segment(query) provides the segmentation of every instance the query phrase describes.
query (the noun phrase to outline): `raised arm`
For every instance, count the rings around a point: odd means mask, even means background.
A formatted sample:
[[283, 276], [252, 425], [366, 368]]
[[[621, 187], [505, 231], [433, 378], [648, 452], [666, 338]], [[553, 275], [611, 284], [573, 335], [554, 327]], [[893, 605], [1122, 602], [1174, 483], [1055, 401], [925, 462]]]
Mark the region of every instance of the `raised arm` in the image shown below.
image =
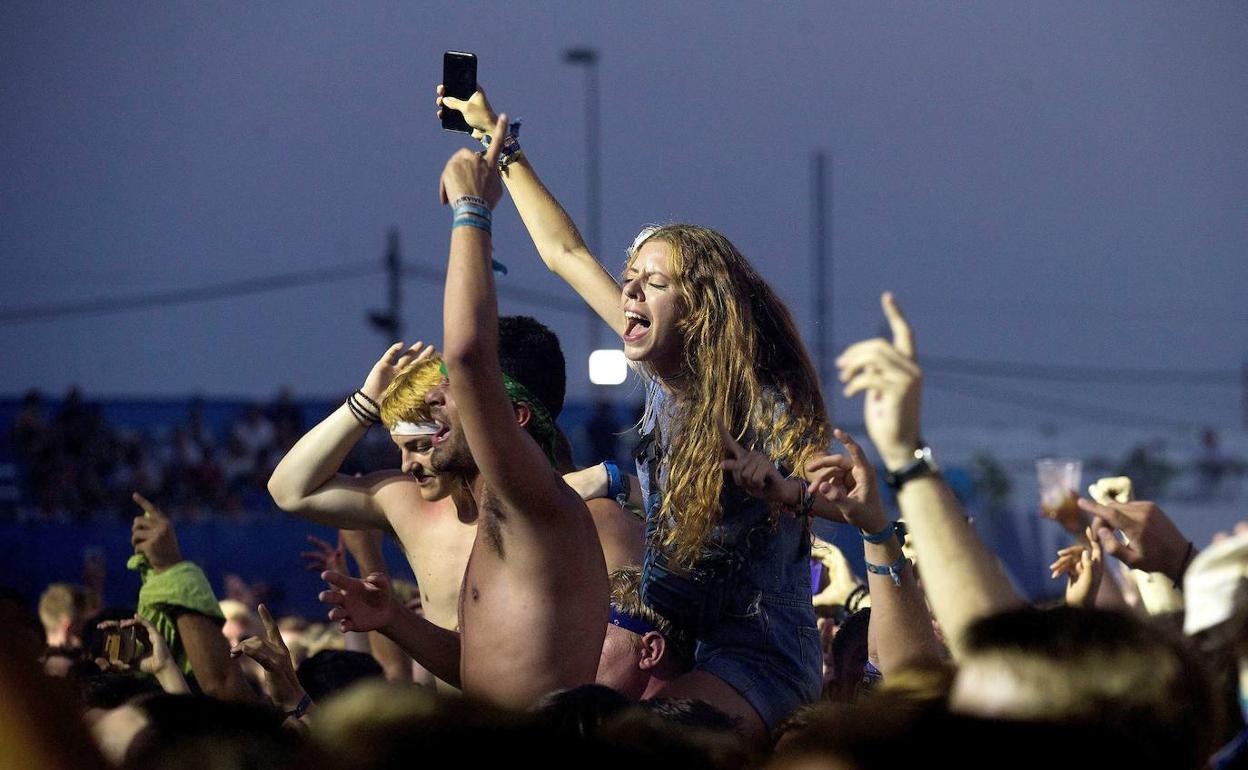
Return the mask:
[[[621, 290], [618, 284], [590, 251], [570, 217], [539, 179], [526, 155], [508, 165], [503, 176], [508, 190], [541, 258], [547, 267], [570, 285], [613, 330], [622, 335], [625, 329], [620, 300]], [[447, 108], [462, 111], [476, 138], [501, 136], [504, 129], [495, 129], [498, 121], [485, 96], [483, 88], [466, 101], [443, 96], [443, 88], [440, 84], [437, 88], [437, 105], [439, 109]]]
[[845, 521], [858, 528], [864, 539], [864, 555], [868, 568], [868, 586], [871, 598], [871, 616], [868, 631], [869, 658], [885, 677], [907, 667], [939, 663], [942, 650], [931, 624], [931, 619], [913, 568], [902, 552], [903, 535], [888, 520], [881, 503], [875, 472], [861, 447], [844, 431], [836, 430], [834, 436], [848, 449], [848, 455], [826, 455], [812, 459], [806, 466], [812, 492], [839, 509]]
[[[204, 692], [219, 699], [249, 701], [258, 699], [236, 661], [230, 659], [228, 643], [222, 634], [219, 620], [202, 613], [181, 602], [188, 602], [203, 610], [216, 611], [215, 600], [201, 571], [192, 567], [195, 574], [178, 585], [166, 585], [162, 590], [160, 604], [163, 612], [174, 617], [178, 639], [198, 683]], [[145, 556], [154, 574], [160, 576], [174, 568], [184, 571], [182, 556], [173, 524], [161, 510], [136, 492], [132, 497], [145, 511], [145, 516], [136, 517], [132, 525], [132, 543], [136, 552]], [[196, 591], [190, 579], [197, 580], [202, 591]], [[141, 591], [139, 606], [143, 612], [144, 599]], [[152, 585], [147, 582], [143, 592]]]
[[[464, 149], [456, 153], [446, 165], [441, 180], [443, 200], [456, 204], [444, 298], [445, 362], [450, 393], [455, 403], [459, 421], [477, 466], [491, 491], [517, 511], [550, 510], [561, 495], [573, 493], [554, 473], [545, 454], [522, 426], [533, 414], [528, 404], [513, 405], [506, 392], [498, 354], [498, 314], [491, 260], [492, 241], [487, 216], [462, 213], [465, 200], [483, 201], [491, 211], [501, 197], [502, 189], [495, 166], [501, 143], [493, 143], [483, 157]], [[505, 116], [499, 118], [499, 131], [505, 124]], [[475, 220], [476, 224], [464, 224], [465, 219]]]
[[347, 455], [369, 429], [369, 413], [375, 408], [366, 399], [379, 403], [386, 388], [400, 370], [419, 357], [430, 354], [433, 349], [418, 342], [405, 351], [401, 342], [391, 346], [373, 367], [360, 391], [365, 398], [355, 397], [356, 403], [370, 412], [357, 414], [346, 402], [301, 438], [287, 453], [275, 469], [268, 483], [268, 489], [277, 505], [284, 510], [314, 522], [342, 529], [389, 528], [388, 524], [375, 496], [377, 487], [394, 479], [397, 472], [380, 472], [357, 478], [337, 472]]
[[[975, 620], [1023, 604], [996, 557], [976, 535], [952, 492], [938, 474], [927, 474], [904, 482], [898, 491], [898, 504], [914, 541], [924, 589], [930, 605], [955, 656], [959, 653], [963, 632]], [[864, 419], [869, 434], [889, 472], [898, 472], [913, 462], [920, 443], [921, 370], [915, 360], [913, 333], [890, 293], [882, 296], [882, 305], [892, 331], [893, 341], [874, 339], [853, 344], [837, 360], [846, 398], [865, 392]]]

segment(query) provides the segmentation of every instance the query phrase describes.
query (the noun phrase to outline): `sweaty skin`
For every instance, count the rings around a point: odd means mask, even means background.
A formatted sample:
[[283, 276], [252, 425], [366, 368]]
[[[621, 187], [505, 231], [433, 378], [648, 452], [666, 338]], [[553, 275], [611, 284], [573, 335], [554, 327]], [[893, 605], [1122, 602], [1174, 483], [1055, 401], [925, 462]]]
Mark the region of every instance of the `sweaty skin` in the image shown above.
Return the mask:
[[483, 501], [480, 525], [464, 575], [460, 594], [461, 684], [464, 692], [512, 708], [528, 708], [548, 692], [594, 682], [606, 623], [605, 582], [596, 579], [607, 574], [593, 523], [581, 501], [569, 494], [547, 512], [549, 528], [527, 526], [478, 484]]

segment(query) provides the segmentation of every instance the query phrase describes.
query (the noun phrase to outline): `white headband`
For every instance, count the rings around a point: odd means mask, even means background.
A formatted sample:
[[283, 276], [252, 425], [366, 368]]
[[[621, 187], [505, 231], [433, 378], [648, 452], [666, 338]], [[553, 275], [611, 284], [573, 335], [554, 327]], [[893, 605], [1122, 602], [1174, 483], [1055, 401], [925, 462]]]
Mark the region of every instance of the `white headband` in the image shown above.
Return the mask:
[[423, 436], [436, 434], [439, 428], [438, 424], [431, 422], [424, 422], [416, 423], [400, 421], [395, 424], [390, 433], [397, 436]]

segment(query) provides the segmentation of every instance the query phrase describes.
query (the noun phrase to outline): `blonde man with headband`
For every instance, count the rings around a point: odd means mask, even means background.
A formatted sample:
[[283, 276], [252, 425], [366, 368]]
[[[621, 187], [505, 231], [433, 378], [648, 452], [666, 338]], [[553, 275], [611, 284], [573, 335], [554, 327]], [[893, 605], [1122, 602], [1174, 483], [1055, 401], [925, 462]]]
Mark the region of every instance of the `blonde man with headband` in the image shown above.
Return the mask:
[[[339, 529], [379, 529], [392, 533], [399, 540], [419, 585], [425, 618], [442, 629], [456, 628], [460, 588], [476, 530], [476, 510], [460, 510], [452, 497], [453, 476], [434, 471], [429, 462], [435, 428], [425, 398], [441, 382], [440, 361], [434, 348], [419, 341], [405, 351], [402, 342], [391, 346], [373, 367], [359, 391], [297, 442], [277, 466], [267, 487], [279, 507], [302, 518]], [[611, 568], [639, 562], [642, 543], [640, 524], [610, 499], [591, 499], [589, 504]], [[386, 425], [401, 457], [400, 470], [379, 471], [358, 478], [338, 472], [344, 458], [377, 420]], [[602, 465], [569, 474], [564, 479], [585, 498], [598, 497]], [[445, 682], [438, 682], [439, 689], [450, 688]]]
[[[269, 480], [268, 489], [279, 507], [309, 521], [344, 530], [379, 529], [392, 533], [399, 540], [420, 586], [422, 603], [429, 621], [443, 628], [456, 627], [459, 588], [476, 528], [475, 513], [462, 518], [450, 494], [450, 483], [429, 467], [432, 433], [424, 396], [440, 378], [435, 348], [417, 342], [405, 351], [403, 343], [393, 344], [374, 365], [362, 385], [347, 401], [299, 440], [284, 457]], [[400, 453], [400, 468], [355, 477], [338, 472], [343, 461], [373, 423], [384, 420]]]

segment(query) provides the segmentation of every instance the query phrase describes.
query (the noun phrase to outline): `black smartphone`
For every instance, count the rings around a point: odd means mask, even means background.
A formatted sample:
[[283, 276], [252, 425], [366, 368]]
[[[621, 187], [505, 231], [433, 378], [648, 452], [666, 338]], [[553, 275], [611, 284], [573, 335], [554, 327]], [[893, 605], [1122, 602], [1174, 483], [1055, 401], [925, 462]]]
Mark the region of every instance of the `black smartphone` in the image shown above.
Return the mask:
[[92, 658], [102, 658], [113, 664], [132, 665], [151, 652], [151, 643], [145, 628], [137, 624], [122, 628], [112, 628], [105, 631], [96, 639], [91, 650]]
[[[477, 58], [475, 54], [455, 51], [449, 51], [444, 53], [442, 82], [445, 96], [450, 96], [463, 100], [469, 99], [477, 91]], [[443, 130], [471, 133], [472, 129], [466, 122], [461, 112], [443, 106], [441, 119]]]

